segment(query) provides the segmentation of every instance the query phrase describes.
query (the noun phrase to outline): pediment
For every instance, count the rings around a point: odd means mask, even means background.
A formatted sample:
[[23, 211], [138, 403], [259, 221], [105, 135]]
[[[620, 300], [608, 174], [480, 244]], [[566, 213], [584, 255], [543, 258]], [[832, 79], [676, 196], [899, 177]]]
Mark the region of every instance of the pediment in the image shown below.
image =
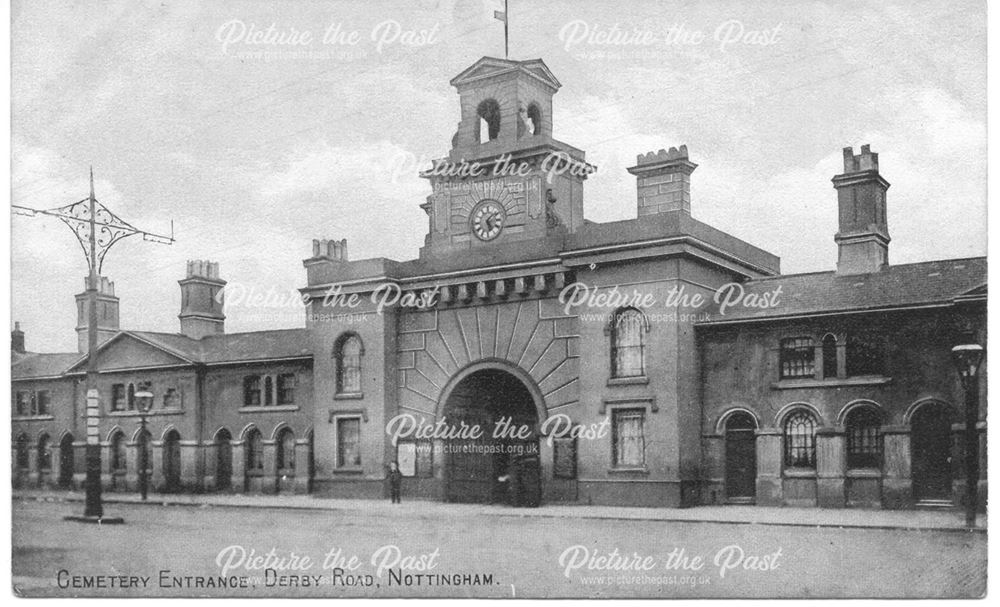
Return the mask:
[[491, 57], [483, 57], [450, 81], [452, 85], [458, 88], [474, 84], [480, 81], [514, 73], [521, 73], [539, 81], [553, 89], [561, 88], [561, 84], [552, 73], [541, 59], [537, 59], [522, 61], [516, 61]]
[[[99, 346], [97, 366], [99, 371], [108, 371], [126, 369], [184, 365], [194, 364], [195, 361], [188, 357], [184, 353], [175, 351], [125, 331], [117, 334], [107, 341]], [[87, 355], [82, 355], [80, 360], [70, 367], [68, 373], [81, 372], [86, 371], [87, 363]]]

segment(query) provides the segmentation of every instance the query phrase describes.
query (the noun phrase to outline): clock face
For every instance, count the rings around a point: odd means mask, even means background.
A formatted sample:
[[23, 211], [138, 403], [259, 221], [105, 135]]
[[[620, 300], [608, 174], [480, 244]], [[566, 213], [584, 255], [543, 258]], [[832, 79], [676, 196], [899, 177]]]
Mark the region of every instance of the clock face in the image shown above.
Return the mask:
[[487, 241], [495, 239], [502, 232], [506, 218], [506, 214], [503, 206], [496, 201], [492, 200], [482, 200], [473, 210], [471, 216], [471, 227], [473, 232], [479, 240]]

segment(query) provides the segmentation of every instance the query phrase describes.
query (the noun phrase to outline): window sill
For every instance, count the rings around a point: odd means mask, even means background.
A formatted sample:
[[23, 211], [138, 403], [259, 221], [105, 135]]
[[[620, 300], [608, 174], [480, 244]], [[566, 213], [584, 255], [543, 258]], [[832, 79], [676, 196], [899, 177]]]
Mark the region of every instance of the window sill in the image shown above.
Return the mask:
[[786, 478], [817, 478], [817, 473], [815, 469], [797, 468], [788, 468], [783, 471], [783, 476]]
[[299, 409], [298, 405], [291, 405], [261, 406], [244, 406], [238, 409], [238, 413], [284, 412], [293, 411], [298, 411]]
[[50, 421], [54, 420], [54, 415], [34, 415], [32, 416], [18, 416], [12, 417], [12, 421]]
[[771, 383], [771, 388], [776, 390], [806, 388], [822, 388], [852, 386], [868, 386], [889, 384], [892, 380], [892, 377], [878, 376], [857, 376], [859, 377], [839, 378], [834, 378], [819, 380], [810, 378], [806, 379], [784, 379]]
[[333, 396], [334, 400], [359, 400], [364, 398], [363, 393], [338, 393]]
[[643, 385], [648, 384], [649, 381], [647, 376], [643, 375], [644, 376], [626, 377], [613, 377], [608, 379], [607, 386], [633, 385]]
[[[176, 409], [164, 410], [152, 410], [144, 415], [148, 417], [178, 415], [183, 415], [186, 411], [182, 409]], [[139, 417], [144, 414], [138, 411], [133, 410], [129, 411], [110, 411], [106, 414], [111, 417]]]
[[846, 472], [846, 478], [881, 478], [882, 474], [881, 470], [876, 468], [859, 468], [855, 469], [848, 469]]
[[607, 470], [608, 474], [615, 475], [626, 475], [630, 474], [637, 475], [649, 475], [649, 469], [644, 467], [635, 467], [631, 468], [619, 467], [614, 468], [610, 468]]

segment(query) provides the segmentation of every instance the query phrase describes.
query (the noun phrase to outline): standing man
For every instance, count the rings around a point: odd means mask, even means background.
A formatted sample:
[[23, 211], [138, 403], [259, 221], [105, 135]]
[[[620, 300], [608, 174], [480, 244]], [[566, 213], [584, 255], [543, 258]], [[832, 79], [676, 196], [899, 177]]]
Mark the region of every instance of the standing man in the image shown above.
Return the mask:
[[401, 492], [402, 474], [396, 461], [390, 462], [390, 468], [387, 475], [390, 485], [390, 491], [391, 503], [401, 503]]

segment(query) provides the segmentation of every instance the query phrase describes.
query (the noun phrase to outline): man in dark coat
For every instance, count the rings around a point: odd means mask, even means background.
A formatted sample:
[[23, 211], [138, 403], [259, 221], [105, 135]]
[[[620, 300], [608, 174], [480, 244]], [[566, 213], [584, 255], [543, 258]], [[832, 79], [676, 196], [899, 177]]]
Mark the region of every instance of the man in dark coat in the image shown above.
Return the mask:
[[390, 486], [390, 491], [391, 503], [401, 503], [401, 485], [403, 476], [396, 461], [390, 462], [390, 468], [386, 478], [388, 479]]

